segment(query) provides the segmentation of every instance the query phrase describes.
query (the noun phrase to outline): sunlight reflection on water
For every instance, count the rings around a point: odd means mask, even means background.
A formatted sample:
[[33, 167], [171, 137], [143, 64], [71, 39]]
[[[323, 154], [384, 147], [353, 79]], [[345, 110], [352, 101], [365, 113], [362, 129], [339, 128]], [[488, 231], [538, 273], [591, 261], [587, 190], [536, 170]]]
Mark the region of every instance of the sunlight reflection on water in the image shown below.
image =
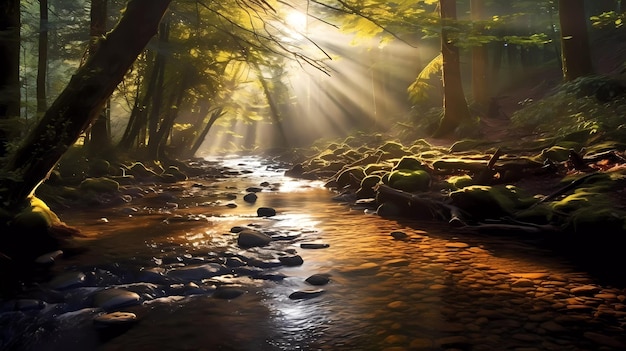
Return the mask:
[[[191, 297], [169, 304], [152, 304], [140, 323], [128, 333], [113, 340], [103, 349], [141, 349], [147, 345], [155, 348], [173, 350], [205, 349], [244, 350], [382, 350], [386, 348], [410, 349], [409, 345], [433, 343], [427, 349], [436, 349], [435, 342], [446, 337], [471, 335], [490, 345], [511, 342], [507, 349], [519, 346], [511, 336], [521, 332], [510, 319], [527, 320], [526, 315], [536, 310], [535, 318], [558, 316], [545, 301], [530, 294], [531, 290], [511, 291], [510, 287], [522, 273], [550, 272], [552, 280], [581, 279], [582, 274], [571, 272], [571, 268], [523, 245], [512, 246], [506, 239], [458, 237], [442, 226], [430, 223], [402, 222], [381, 218], [330, 200], [333, 193], [322, 187], [322, 183], [291, 179], [283, 176], [284, 170], [269, 168], [261, 158], [234, 156], [215, 160], [241, 173], [218, 181], [184, 199], [193, 205], [196, 196], [209, 198], [214, 192], [227, 190], [236, 194], [238, 207], [214, 206], [180, 206], [169, 214], [156, 211], [133, 217], [113, 217], [106, 225], [91, 219], [102, 217], [102, 211], [75, 213], [73, 219], [95, 233], [90, 255], [79, 258], [81, 264], [102, 261], [124, 265], [147, 265], [154, 261], [193, 264], [200, 262], [222, 260], [226, 257], [252, 256], [274, 262], [282, 255], [299, 254], [305, 263], [295, 267], [279, 266], [265, 268], [263, 272], [284, 275], [282, 280], [249, 279], [231, 274], [208, 281], [246, 286], [246, 295], [223, 302], [207, 297]], [[272, 242], [269, 247], [246, 249], [237, 246], [237, 235], [229, 230], [234, 226], [253, 227], [287, 236], [298, 235], [295, 239]], [[265, 181], [278, 184], [275, 191], [263, 190], [254, 204], [245, 204], [239, 200], [247, 187], [257, 186]], [[512, 326], [493, 324], [478, 325], [477, 313], [499, 313], [506, 310], [506, 318]], [[324, 293], [311, 299], [293, 300], [288, 297], [292, 292], [324, 288]], [[329, 274], [330, 283], [314, 287], [305, 280], [313, 274]], [[257, 217], [256, 209], [261, 206], [275, 207], [278, 215], [268, 218]], [[304, 242], [316, 242], [330, 245], [323, 249], [304, 249], [299, 245]], [[394, 231], [406, 232], [408, 240], [394, 240], [389, 234]], [[180, 221], [162, 221], [176, 214], [185, 214]], [[574, 343], [574, 337], [568, 336], [559, 342]]]

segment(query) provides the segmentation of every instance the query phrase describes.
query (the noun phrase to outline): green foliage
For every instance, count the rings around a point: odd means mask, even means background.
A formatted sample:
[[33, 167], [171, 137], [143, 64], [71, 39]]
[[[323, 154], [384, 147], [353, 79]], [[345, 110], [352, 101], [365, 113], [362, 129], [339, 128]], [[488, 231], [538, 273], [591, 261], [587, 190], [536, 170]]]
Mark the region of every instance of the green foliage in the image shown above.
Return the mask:
[[434, 75], [440, 75], [443, 64], [443, 58], [442, 54], [439, 54], [428, 63], [421, 71], [413, 83], [411, 83], [407, 90], [408, 90], [410, 100], [414, 103], [419, 103], [427, 100], [429, 97], [428, 91], [435, 87], [429, 83]]
[[597, 15], [589, 17], [593, 26], [597, 28], [612, 27], [619, 28], [623, 26], [626, 19], [626, 13], [618, 13], [614, 11], [610, 11]]
[[527, 105], [513, 114], [511, 120], [515, 127], [534, 132], [543, 133], [559, 136], [564, 136], [576, 132], [586, 133], [587, 136], [600, 133], [623, 134], [625, 127], [623, 117], [626, 113], [626, 100], [622, 91], [623, 87], [615, 81], [605, 77], [594, 76], [580, 78], [574, 81], [563, 84], [552, 95]]
[[389, 174], [388, 183], [391, 187], [408, 192], [419, 192], [428, 190], [430, 186], [431, 180], [430, 174], [423, 170], [400, 169], [396, 169]]

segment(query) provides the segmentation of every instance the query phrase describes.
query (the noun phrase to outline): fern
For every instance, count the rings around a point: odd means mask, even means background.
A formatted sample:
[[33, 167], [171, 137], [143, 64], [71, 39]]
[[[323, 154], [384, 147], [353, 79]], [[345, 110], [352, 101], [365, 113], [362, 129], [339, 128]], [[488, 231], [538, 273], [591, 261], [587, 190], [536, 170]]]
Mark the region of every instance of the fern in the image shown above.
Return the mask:
[[407, 90], [409, 94], [410, 100], [414, 103], [418, 103], [424, 101], [429, 97], [428, 92], [433, 86], [428, 83], [432, 76], [440, 73], [443, 65], [443, 59], [442, 54], [440, 54], [432, 59], [422, 70], [418, 75], [414, 82], [410, 84]]

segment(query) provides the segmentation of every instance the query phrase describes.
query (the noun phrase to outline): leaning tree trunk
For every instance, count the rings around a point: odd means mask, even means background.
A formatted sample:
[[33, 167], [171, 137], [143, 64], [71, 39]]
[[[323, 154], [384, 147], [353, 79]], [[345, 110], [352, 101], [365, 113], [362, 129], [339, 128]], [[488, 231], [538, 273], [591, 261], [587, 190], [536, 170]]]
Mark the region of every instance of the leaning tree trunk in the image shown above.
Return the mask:
[[589, 75], [593, 73], [586, 18], [584, 0], [559, 0], [559, 17], [561, 33], [562, 67], [564, 79], [570, 81], [583, 76]]
[[90, 126], [99, 115], [100, 110], [122, 79], [129, 68], [151, 38], [156, 34], [159, 23], [171, 0], [130, 0], [122, 17], [114, 29], [102, 40], [94, 53], [90, 56], [85, 64], [77, 70], [66, 87], [46, 112], [42, 119], [29, 134], [22, 144], [4, 165], [0, 181], [1, 196], [3, 200], [2, 207], [16, 212], [34, 192], [39, 184], [46, 178], [63, 155]]
[[459, 48], [455, 46], [446, 28], [448, 24], [447, 21], [456, 20], [456, 0], [440, 0], [440, 12], [443, 23], [441, 37], [441, 48], [443, 60], [442, 66], [444, 95], [443, 103], [444, 113], [434, 137], [443, 137], [452, 134], [461, 123], [470, 119], [469, 109], [463, 91], [460, 64], [460, 57]]

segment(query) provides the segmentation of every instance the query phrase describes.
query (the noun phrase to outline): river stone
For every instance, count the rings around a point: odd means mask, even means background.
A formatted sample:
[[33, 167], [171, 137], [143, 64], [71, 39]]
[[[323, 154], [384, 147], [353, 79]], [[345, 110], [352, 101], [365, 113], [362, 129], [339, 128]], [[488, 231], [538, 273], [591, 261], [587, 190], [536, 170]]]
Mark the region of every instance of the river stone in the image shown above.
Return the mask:
[[216, 276], [225, 273], [226, 270], [225, 267], [220, 264], [216, 263], [208, 263], [203, 265], [195, 266], [188, 266], [180, 268], [176, 268], [171, 270], [167, 272], [167, 276], [177, 279], [185, 281], [198, 281]]
[[321, 243], [301, 243], [300, 246], [301, 248], [306, 249], [321, 249], [330, 247], [330, 245], [329, 244]]
[[243, 200], [248, 203], [252, 203], [256, 202], [256, 201], [258, 197], [255, 193], [249, 193], [245, 195], [244, 194]]
[[257, 209], [257, 213], [258, 217], [271, 217], [276, 215], [276, 210], [272, 208], [268, 207], [261, 207]]
[[238, 241], [238, 245], [245, 248], [250, 247], [263, 246], [267, 245], [272, 241], [271, 237], [265, 234], [255, 230], [249, 229], [245, 229], [239, 232]]
[[393, 231], [395, 232], [391, 232], [390, 234], [394, 239], [398, 240], [402, 240], [408, 238], [408, 236], [406, 233], [399, 231]]
[[308, 277], [305, 281], [308, 283], [312, 285], [323, 285], [327, 284], [330, 280], [330, 278], [328, 274], [315, 274]]
[[302, 290], [296, 291], [290, 294], [289, 298], [293, 300], [314, 298], [321, 295], [324, 291], [323, 289], [316, 289], [312, 290]]
[[291, 255], [289, 256], [283, 256], [279, 257], [279, 260], [283, 265], [288, 266], [298, 266], [303, 264], [304, 262], [301, 256], [297, 255]]
[[97, 328], [115, 327], [124, 325], [128, 325], [133, 323], [137, 321], [137, 317], [134, 313], [126, 312], [121, 312], [117, 311], [119, 312], [114, 312], [103, 314], [97, 316], [93, 318], [94, 326]]
[[138, 304], [140, 300], [140, 296], [136, 293], [121, 289], [114, 288], [110, 289], [102, 290], [95, 293], [94, 298], [94, 305], [101, 308], [105, 310], [109, 310], [125, 306], [128, 306]]
[[212, 295], [214, 298], [230, 300], [238, 297], [245, 293], [245, 290], [240, 286], [218, 286]]
[[57, 259], [63, 255], [63, 251], [61, 250], [57, 250], [52, 252], [44, 254], [36, 258], [35, 261], [36, 264], [45, 265], [49, 265], [53, 264], [56, 260]]
[[593, 285], [585, 285], [577, 287], [570, 289], [571, 293], [577, 296], [590, 296], [598, 293], [602, 290], [598, 287]]
[[50, 288], [56, 290], [62, 290], [81, 285], [85, 282], [86, 277], [84, 273], [80, 272], [67, 272], [54, 278], [49, 284]]

